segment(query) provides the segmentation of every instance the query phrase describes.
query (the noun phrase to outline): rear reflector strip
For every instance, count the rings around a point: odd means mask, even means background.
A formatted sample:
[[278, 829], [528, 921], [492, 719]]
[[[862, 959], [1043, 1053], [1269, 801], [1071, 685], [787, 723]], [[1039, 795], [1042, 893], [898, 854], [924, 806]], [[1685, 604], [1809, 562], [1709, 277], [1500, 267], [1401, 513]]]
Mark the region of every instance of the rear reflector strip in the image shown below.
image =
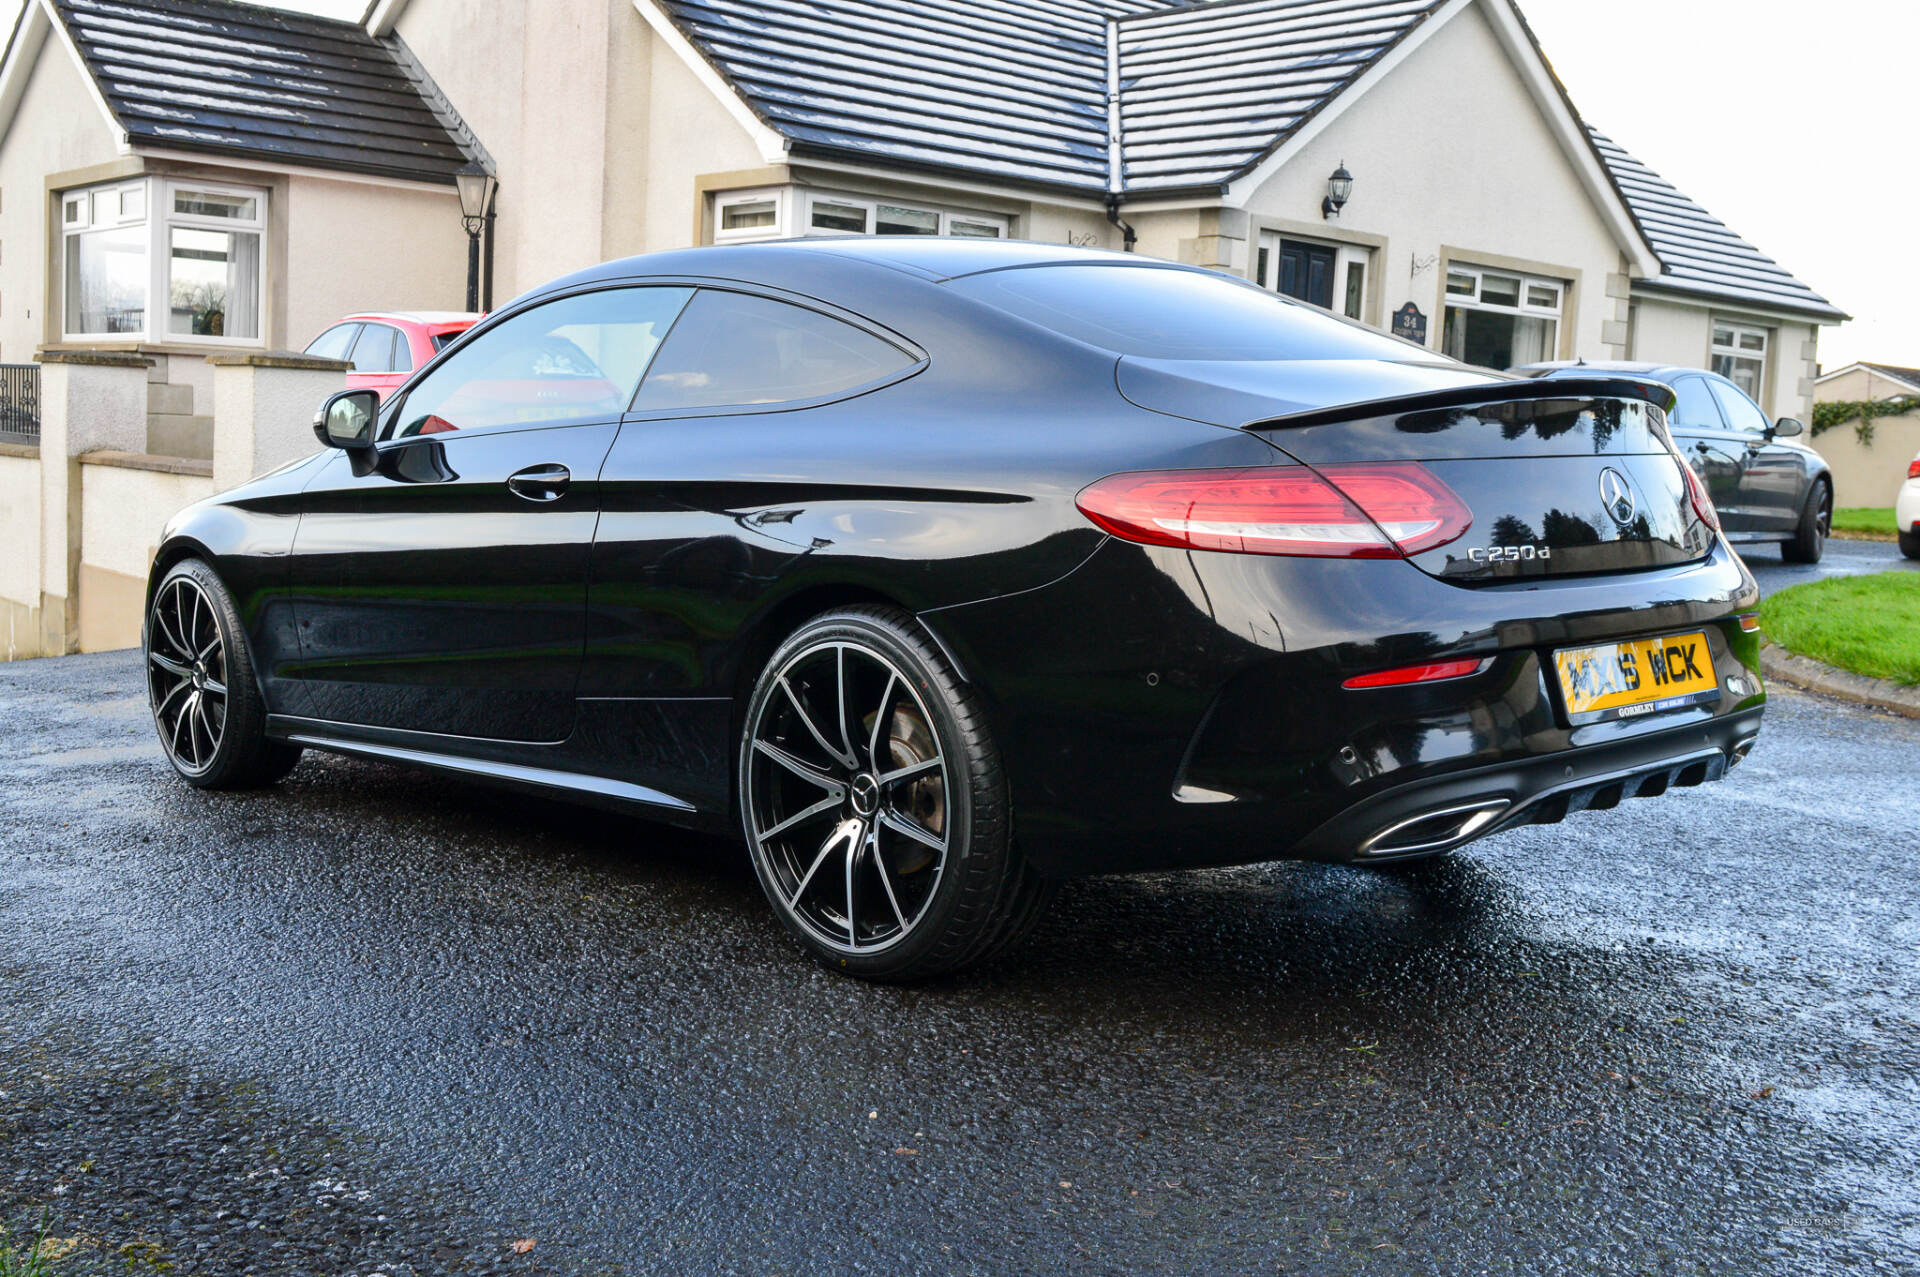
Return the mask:
[[1319, 471], [1296, 465], [1261, 466], [1249, 469], [1130, 472], [1108, 476], [1080, 491], [1075, 504], [1091, 522], [1113, 535], [1137, 543], [1240, 553], [1341, 558], [1395, 558], [1444, 544], [1463, 534], [1472, 522], [1466, 506], [1435, 474], [1416, 462], [1334, 465]]
[[1493, 662], [1491, 657], [1428, 663], [1407, 666], [1350, 677], [1341, 684], [1346, 689], [1362, 689], [1416, 684], [1443, 681], [1467, 677], [1484, 671]]

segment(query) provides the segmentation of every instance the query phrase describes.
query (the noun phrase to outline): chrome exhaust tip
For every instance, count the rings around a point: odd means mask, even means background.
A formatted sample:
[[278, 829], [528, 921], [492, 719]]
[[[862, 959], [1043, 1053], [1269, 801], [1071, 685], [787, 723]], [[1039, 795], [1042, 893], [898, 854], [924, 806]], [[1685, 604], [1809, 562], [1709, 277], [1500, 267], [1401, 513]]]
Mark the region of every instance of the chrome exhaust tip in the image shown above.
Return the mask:
[[1405, 818], [1379, 831], [1362, 844], [1359, 854], [1366, 858], [1396, 857], [1444, 850], [1468, 841], [1487, 831], [1512, 805], [1509, 799], [1497, 799], [1440, 808]]

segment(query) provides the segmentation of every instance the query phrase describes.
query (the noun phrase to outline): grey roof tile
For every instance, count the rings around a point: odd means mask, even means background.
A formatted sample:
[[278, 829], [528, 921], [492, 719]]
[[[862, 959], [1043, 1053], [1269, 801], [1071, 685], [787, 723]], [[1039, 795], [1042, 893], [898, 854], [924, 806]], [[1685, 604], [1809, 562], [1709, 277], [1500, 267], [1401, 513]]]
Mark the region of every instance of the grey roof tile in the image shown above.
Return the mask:
[[1646, 239], [1663, 265], [1663, 274], [1635, 285], [1840, 320], [1847, 315], [1740, 236], [1607, 136], [1589, 127], [1589, 134]]
[[1437, 8], [1436, 0], [1230, 0], [1126, 17], [1118, 25], [1124, 188], [1131, 192], [1221, 185], [1253, 167]]
[[469, 158], [463, 125], [418, 73], [396, 39], [375, 40], [358, 24], [219, 0], [54, 0], [54, 7], [121, 127], [134, 144], [239, 155], [268, 161], [446, 183]]

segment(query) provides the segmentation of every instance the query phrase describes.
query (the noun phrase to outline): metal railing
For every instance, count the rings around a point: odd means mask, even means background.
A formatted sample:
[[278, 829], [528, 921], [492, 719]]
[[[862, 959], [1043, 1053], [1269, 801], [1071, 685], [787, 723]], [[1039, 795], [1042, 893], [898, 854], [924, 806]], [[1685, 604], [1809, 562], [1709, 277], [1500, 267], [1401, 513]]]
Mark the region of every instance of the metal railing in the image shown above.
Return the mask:
[[0, 364], [0, 442], [38, 442], [40, 433], [40, 365], [30, 364]]

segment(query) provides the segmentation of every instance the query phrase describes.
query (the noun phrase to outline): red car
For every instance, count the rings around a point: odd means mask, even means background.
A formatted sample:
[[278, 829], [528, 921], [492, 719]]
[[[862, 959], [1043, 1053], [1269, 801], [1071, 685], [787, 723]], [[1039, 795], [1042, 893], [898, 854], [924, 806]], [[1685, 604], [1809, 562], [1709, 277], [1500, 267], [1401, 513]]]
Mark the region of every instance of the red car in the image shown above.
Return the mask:
[[353, 369], [346, 377], [347, 389], [374, 389], [383, 400], [415, 371], [484, 316], [477, 314], [450, 312], [368, 312], [349, 316], [323, 332], [306, 348], [305, 353], [352, 361]]

